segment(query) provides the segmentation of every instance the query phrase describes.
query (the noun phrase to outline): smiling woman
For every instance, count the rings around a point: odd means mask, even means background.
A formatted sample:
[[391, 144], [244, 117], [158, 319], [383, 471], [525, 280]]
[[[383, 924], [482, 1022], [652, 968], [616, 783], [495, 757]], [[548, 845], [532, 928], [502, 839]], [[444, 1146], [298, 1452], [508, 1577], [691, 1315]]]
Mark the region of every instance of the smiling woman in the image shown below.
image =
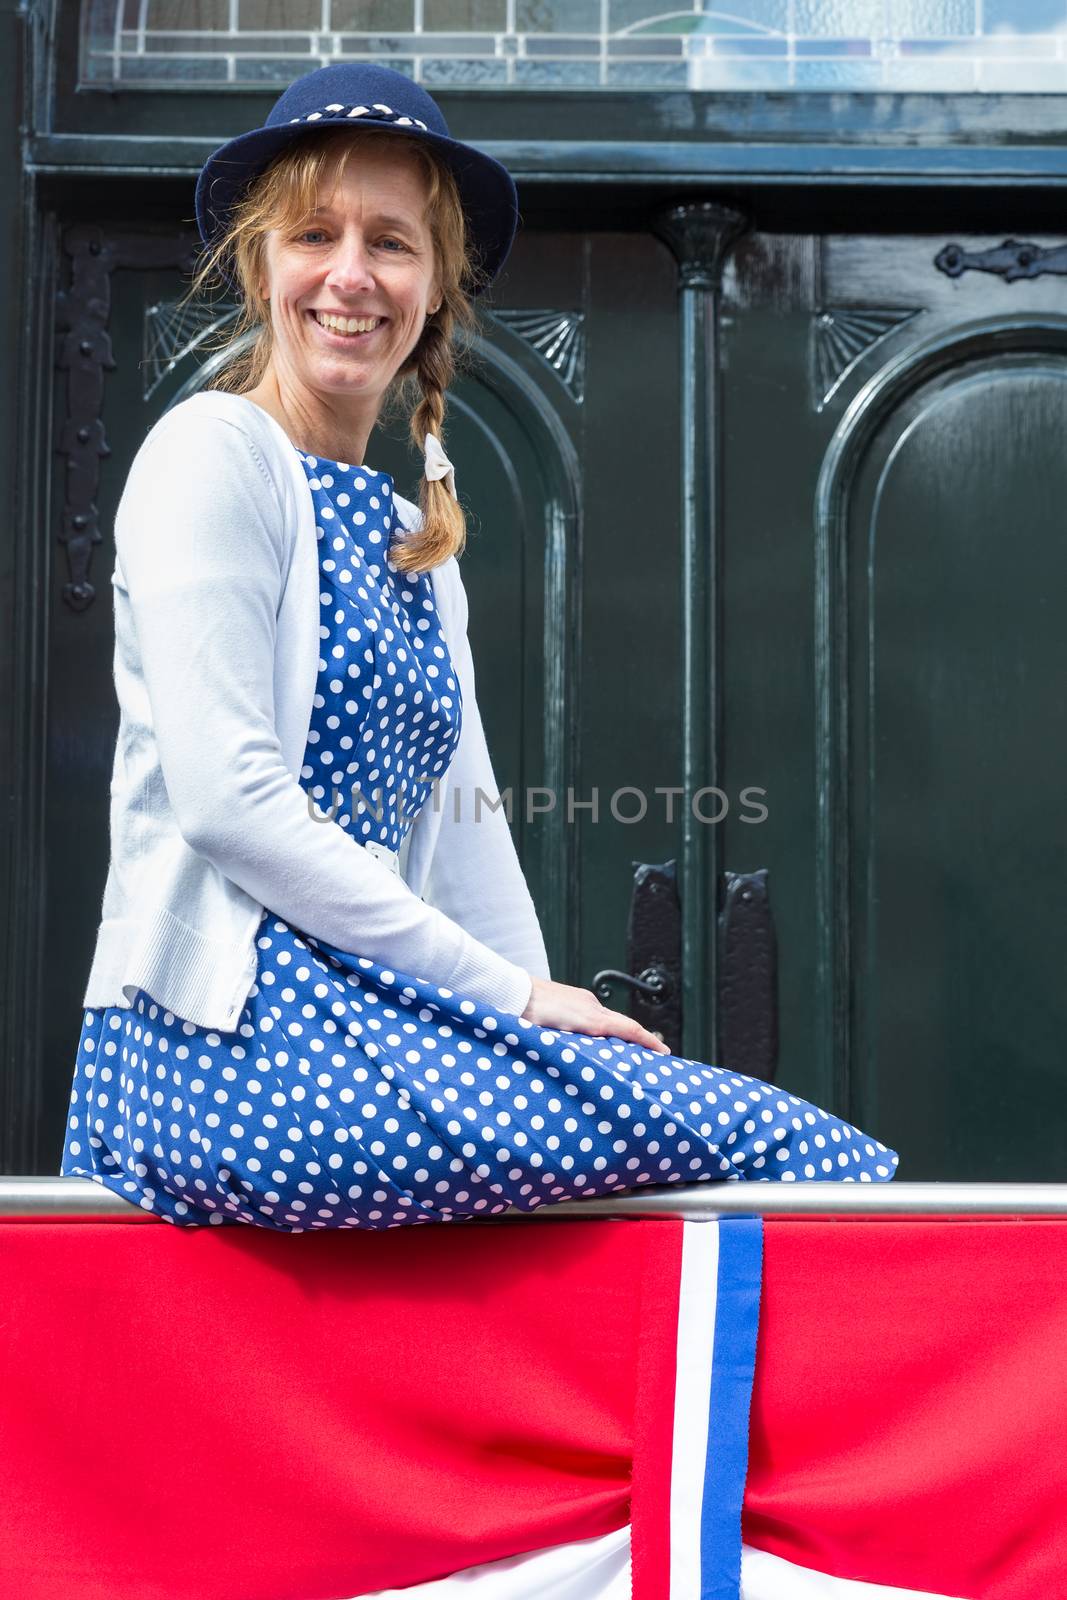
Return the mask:
[[[121, 714], [112, 788], [112, 855], [72, 1094], [62, 1172], [90, 1178], [174, 1223], [237, 1221], [285, 1231], [425, 1223], [680, 1180], [888, 1180], [897, 1157], [858, 1129], [770, 1084], [672, 1054], [659, 1038], [585, 989], [552, 980], [540, 927], [499, 797], [478, 711], [459, 564], [465, 524], [441, 438], [455, 327], [472, 319], [470, 300], [504, 264], [517, 221], [514, 185], [496, 161], [452, 139], [431, 97], [389, 68], [336, 65], [296, 81], [262, 129], [231, 141], [207, 163], [198, 186], [198, 215], [209, 252], [201, 276], [221, 273], [239, 288], [255, 344], [224, 380], [229, 393], [203, 392], [170, 409], [137, 453], [115, 523], [116, 678]], [[425, 456], [421, 516], [364, 457], [371, 430], [389, 391], [410, 376], [418, 392], [410, 432]], [[315, 815], [340, 786], [353, 793], [341, 814]]]
[[[454, 374], [455, 335], [474, 326], [470, 297], [486, 284], [452, 172], [428, 148], [399, 134], [384, 142], [376, 129], [347, 126], [309, 129], [285, 147], [233, 208], [231, 218], [198, 267], [191, 294], [203, 292], [222, 279], [238, 286], [242, 310], [230, 337], [236, 346], [249, 330], [254, 336], [220, 375], [213, 387], [247, 395], [317, 456], [361, 461], [374, 423], [389, 393], [414, 383], [421, 397], [411, 412], [411, 435], [420, 452], [443, 435], [446, 392]], [[466, 528], [455, 499], [438, 480], [426, 477], [422, 504], [424, 528], [398, 548], [396, 560], [403, 571], [434, 564], [463, 550]]]
[[439, 313], [441, 297], [434, 241], [428, 219], [428, 189], [422, 161], [401, 146], [388, 150], [367, 141], [358, 154], [350, 147], [339, 153], [335, 167], [326, 166], [310, 218], [290, 227], [272, 227], [263, 240], [256, 291], [270, 309], [271, 352], [267, 371], [247, 395], [305, 442], [314, 453], [332, 458], [362, 457], [383, 400], [398, 371], [409, 362], [429, 317]]

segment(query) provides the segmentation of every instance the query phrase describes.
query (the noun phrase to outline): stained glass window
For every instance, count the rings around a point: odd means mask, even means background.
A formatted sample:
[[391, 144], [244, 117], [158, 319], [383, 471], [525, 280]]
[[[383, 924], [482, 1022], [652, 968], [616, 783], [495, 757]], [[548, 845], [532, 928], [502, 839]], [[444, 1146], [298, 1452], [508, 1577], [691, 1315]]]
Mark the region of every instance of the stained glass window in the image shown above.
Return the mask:
[[1067, 0], [690, 0], [686, 3], [650, 0], [87, 0], [83, 7], [82, 82], [175, 88], [216, 84], [284, 86], [300, 73], [337, 60], [383, 60], [431, 87], [616, 88], [754, 90], [866, 90], [1067, 92]]

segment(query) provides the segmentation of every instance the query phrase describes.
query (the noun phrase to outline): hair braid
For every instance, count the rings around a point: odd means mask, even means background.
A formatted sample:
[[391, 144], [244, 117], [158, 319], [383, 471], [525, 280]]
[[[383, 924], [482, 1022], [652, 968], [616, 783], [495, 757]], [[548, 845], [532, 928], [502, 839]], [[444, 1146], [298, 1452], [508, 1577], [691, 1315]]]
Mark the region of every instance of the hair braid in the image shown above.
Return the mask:
[[[427, 433], [433, 433], [443, 445], [447, 390], [456, 370], [451, 333], [454, 316], [445, 298], [435, 317], [428, 319], [413, 358], [413, 377], [421, 396], [410, 417], [410, 436], [421, 458], [424, 452]], [[431, 480], [421, 477], [419, 499], [424, 524], [417, 534], [395, 544], [391, 555], [395, 565], [405, 571], [426, 570], [463, 551], [466, 535], [465, 515], [443, 480]]]

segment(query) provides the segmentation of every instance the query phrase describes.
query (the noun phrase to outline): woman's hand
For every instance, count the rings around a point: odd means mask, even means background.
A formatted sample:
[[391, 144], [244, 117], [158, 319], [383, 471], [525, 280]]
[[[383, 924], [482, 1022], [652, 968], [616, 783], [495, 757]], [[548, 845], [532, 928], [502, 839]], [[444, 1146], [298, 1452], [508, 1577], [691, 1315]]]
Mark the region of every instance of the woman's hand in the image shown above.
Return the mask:
[[591, 991], [534, 976], [532, 980], [533, 990], [522, 1019], [538, 1026], [578, 1032], [597, 1037], [612, 1037], [622, 1039], [658, 1053], [670, 1053], [667, 1044], [644, 1028], [630, 1015], [606, 1008]]

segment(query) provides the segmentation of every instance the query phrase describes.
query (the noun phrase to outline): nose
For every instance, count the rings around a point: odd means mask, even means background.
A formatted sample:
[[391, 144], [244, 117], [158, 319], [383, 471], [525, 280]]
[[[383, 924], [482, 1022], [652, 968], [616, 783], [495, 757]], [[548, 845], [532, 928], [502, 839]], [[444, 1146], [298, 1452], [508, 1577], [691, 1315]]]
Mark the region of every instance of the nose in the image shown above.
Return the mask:
[[347, 294], [364, 293], [375, 288], [375, 280], [369, 251], [361, 235], [346, 234], [339, 239], [332, 256], [326, 282], [327, 286]]

